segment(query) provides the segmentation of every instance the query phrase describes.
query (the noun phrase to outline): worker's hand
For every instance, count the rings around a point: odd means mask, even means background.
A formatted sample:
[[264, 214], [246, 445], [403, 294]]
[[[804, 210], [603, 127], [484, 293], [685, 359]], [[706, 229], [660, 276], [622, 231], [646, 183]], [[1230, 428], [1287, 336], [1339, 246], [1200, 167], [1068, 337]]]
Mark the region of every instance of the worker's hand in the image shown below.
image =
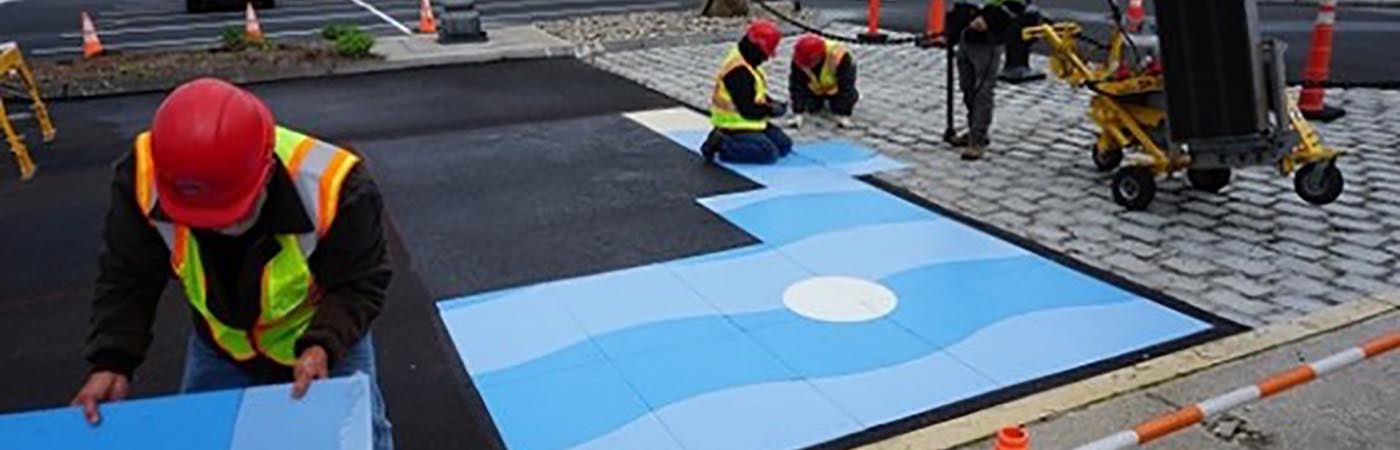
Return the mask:
[[969, 23], [969, 28], [976, 31], [987, 31], [988, 26], [984, 19], [980, 16], [975, 19]]
[[84, 416], [89, 424], [96, 425], [102, 421], [98, 403], [123, 400], [129, 394], [129, 380], [127, 376], [112, 371], [95, 371], [88, 376], [87, 381], [72, 400], [70, 405], [82, 407]]
[[326, 352], [321, 346], [313, 346], [305, 349], [296, 362], [294, 368], [294, 381], [291, 395], [295, 400], [303, 397], [314, 380], [328, 378], [328, 360]]

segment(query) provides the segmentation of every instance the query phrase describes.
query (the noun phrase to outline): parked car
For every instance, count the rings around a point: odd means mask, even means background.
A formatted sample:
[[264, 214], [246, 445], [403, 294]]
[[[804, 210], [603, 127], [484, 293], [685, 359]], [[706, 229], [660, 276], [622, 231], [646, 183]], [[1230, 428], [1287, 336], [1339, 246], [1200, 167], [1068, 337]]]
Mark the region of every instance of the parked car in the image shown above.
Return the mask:
[[[186, 0], [186, 7], [188, 12], [193, 13], [216, 11], [233, 11], [243, 9], [248, 0]], [[253, 0], [252, 2], [255, 7], [261, 9], [271, 8], [275, 7], [275, 0]]]

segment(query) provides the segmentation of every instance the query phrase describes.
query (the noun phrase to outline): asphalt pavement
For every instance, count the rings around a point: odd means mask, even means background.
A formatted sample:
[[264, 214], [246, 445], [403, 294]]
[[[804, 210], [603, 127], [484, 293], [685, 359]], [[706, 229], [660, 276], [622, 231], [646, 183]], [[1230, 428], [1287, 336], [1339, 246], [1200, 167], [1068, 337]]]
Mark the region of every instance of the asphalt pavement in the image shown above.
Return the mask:
[[[1383, 44], [1400, 39], [1400, 8], [1349, 7], [1344, 5], [1338, 9], [1334, 35], [1331, 79], [1335, 81], [1368, 84], [1389, 83], [1400, 86], [1400, 71], [1396, 70], [1395, 61], [1400, 60], [1400, 47]], [[1290, 80], [1298, 80], [1311, 44], [1311, 34], [1317, 9], [1309, 6], [1267, 4], [1259, 6], [1262, 35], [1281, 39], [1289, 45], [1286, 57]], [[1109, 36], [1108, 8], [1103, 0], [1043, 0], [1035, 2], [1046, 16], [1053, 19], [1074, 20], [1085, 25], [1087, 35], [1101, 39]], [[884, 0], [882, 6], [880, 26], [888, 29], [911, 32], [924, 32], [929, 1], [925, 0]], [[867, 16], [866, 0], [807, 0], [802, 3], [821, 9], [826, 16], [844, 22], [864, 24]], [[1146, 1], [1148, 15], [1152, 14], [1152, 1]]]
[[[0, 41], [19, 41], [29, 54], [40, 56], [72, 56], [81, 52], [80, 11], [87, 11], [93, 18], [105, 47], [110, 50], [126, 51], [215, 45], [223, 29], [244, 27], [243, 10], [188, 14], [182, 0], [121, 0], [101, 2], [90, 0], [0, 0]], [[420, 0], [279, 0], [275, 8], [259, 11], [262, 30], [270, 39], [289, 39], [313, 36], [330, 23], [354, 24], [364, 30], [384, 36], [411, 34], [418, 28]], [[676, 9], [691, 6], [686, 0], [479, 0], [477, 4], [486, 27], [500, 26], [586, 15]]]
[[[753, 188], [749, 181], [702, 164], [698, 157], [616, 115], [621, 112], [672, 106], [670, 99], [567, 58], [438, 68], [252, 85], [283, 123], [363, 153], [386, 198], [394, 275], [385, 312], [375, 324], [379, 374], [400, 449], [493, 448], [498, 440], [480, 399], [440, 325], [434, 303], [448, 297], [684, 257], [753, 243], [753, 238], [695, 204], [694, 198]], [[0, 414], [65, 405], [87, 371], [81, 355], [111, 174], [109, 164], [129, 150], [132, 137], [145, 126], [162, 97], [161, 93], [54, 102], [51, 110], [60, 134], [54, 146], [33, 149], [41, 169], [33, 182], [20, 183], [10, 163], [0, 167], [0, 342]], [[135, 396], [171, 394], [177, 387], [190, 316], [172, 282], [160, 305], [148, 362], [135, 374]]]

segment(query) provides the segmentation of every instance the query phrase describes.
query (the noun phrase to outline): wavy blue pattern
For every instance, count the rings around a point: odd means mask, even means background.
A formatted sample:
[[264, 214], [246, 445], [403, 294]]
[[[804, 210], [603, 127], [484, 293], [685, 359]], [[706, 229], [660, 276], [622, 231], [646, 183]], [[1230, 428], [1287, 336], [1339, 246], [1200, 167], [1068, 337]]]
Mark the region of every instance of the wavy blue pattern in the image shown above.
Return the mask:
[[[689, 449], [782, 449], [809, 445], [995, 389], [1201, 331], [1208, 325], [854, 180], [850, 176], [900, 165], [867, 149], [841, 142], [800, 145], [793, 156], [773, 166], [726, 166], [767, 188], [700, 200], [702, 204], [763, 241], [760, 245], [500, 293], [490, 293], [441, 304], [442, 315], [464, 360], [490, 362], [472, 370], [500, 430], [512, 449], [553, 450], [585, 445], [606, 436], [610, 445], [654, 446], [661, 426], [677, 446]], [[781, 293], [790, 284], [818, 275], [860, 276], [883, 284], [897, 294], [899, 305], [887, 317], [859, 323], [819, 323], [785, 309]], [[705, 133], [685, 130], [670, 136], [693, 151]], [[1053, 328], [1007, 326], [1036, 317], [1053, 318]], [[1056, 350], [1028, 355], [1013, 351], [1019, 341]], [[1106, 315], [1134, 323], [1096, 324], [1097, 315]], [[1074, 333], [1057, 331], [1071, 325]]]

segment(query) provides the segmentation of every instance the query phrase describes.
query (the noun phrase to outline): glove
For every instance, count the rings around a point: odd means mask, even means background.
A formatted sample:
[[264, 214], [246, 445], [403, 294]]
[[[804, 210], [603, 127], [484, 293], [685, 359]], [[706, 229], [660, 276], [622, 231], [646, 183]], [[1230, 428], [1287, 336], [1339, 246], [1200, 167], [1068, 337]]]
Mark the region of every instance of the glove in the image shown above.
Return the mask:
[[770, 117], [777, 118], [783, 117], [787, 114], [788, 108], [787, 103], [778, 101], [769, 101]]

